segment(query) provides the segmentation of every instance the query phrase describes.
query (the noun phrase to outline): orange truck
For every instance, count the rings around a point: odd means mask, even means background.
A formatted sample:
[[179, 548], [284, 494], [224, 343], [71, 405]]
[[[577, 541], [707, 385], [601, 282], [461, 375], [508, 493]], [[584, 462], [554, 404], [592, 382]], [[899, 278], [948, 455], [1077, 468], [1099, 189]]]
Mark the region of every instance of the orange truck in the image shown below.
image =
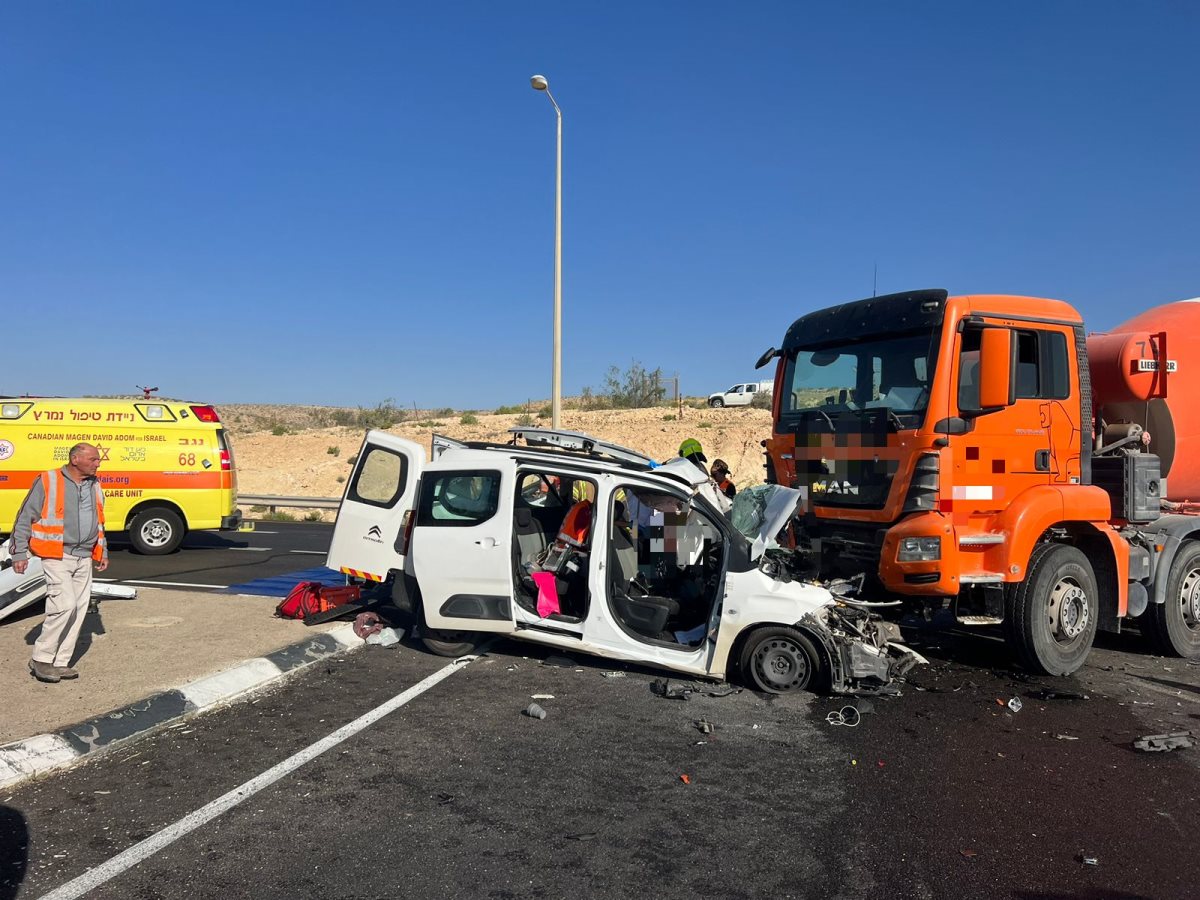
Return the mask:
[[1007, 641], [1029, 670], [1063, 676], [1081, 667], [1099, 630], [1117, 632], [1131, 617], [1162, 653], [1189, 658], [1200, 656], [1200, 503], [1200, 403], [1199, 301], [1184, 301], [1148, 310], [1108, 334], [1087, 335], [1079, 312], [1058, 300], [996, 295], [949, 296], [945, 290], [924, 290], [865, 299], [812, 312], [790, 325], [781, 346], [762, 355], [758, 368], [777, 358], [771, 439], [765, 442], [768, 481], [801, 489], [805, 500], [793, 523], [796, 546], [823, 577], [867, 572], [877, 588], [951, 610], [961, 625], [1001, 624]]

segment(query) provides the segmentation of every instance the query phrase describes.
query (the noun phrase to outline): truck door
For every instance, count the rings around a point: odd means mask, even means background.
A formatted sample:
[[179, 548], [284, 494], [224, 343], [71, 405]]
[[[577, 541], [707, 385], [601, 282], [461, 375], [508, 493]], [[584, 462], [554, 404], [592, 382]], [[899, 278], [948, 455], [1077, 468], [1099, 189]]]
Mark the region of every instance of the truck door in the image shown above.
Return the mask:
[[515, 630], [512, 548], [516, 464], [512, 459], [491, 453], [486, 461], [468, 466], [443, 462], [431, 464], [424, 472], [412, 540], [411, 563], [420, 591], [425, 622], [430, 628], [445, 630], [509, 633]]
[[[1011, 327], [1014, 347], [1013, 404], [1005, 409], [977, 416], [973, 429], [963, 442], [966, 455], [955, 463], [962, 469], [955, 473], [956, 503], [986, 511], [1008, 503], [1023, 490], [1034, 485], [1078, 483], [1080, 472], [1080, 412], [1078, 399], [1072, 402], [1069, 355], [1072, 337], [1068, 327], [1000, 321], [987, 322], [986, 327]], [[960, 336], [958, 400], [961, 411], [978, 410], [979, 388], [977, 377], [980, 329], [966, 329]]]
[[404, 571], [403, 546], [406, 514], [413, 510], [418, 482], [426, 460], [423, 448], [414, 442], [380, 431], [369, 431], [365, 438], [339, 508], [327, 561], [328, 567], [355, 577], [376, 581], [383, 581], [391, 570]]

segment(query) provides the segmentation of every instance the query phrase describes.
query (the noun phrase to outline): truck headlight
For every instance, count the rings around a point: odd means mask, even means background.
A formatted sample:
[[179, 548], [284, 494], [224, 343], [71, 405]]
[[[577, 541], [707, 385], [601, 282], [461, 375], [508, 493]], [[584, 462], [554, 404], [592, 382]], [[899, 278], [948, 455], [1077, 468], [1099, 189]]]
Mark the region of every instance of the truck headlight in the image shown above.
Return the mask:
[[930, 561], [940, 559], [941, 537], [908, 537], [901, 539], [897, 559], [900, 562]]

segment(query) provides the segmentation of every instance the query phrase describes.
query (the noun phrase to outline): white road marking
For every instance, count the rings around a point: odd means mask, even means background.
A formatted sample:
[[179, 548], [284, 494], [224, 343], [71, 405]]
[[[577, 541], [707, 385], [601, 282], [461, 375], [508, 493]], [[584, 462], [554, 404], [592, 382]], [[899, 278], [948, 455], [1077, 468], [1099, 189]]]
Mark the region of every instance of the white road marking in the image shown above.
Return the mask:
[[254, 531], [255, 534], [277, 534], [280, 532], [272, 531], [267, 531], [256, 529]]
[[468, 655], [453, 662], [336, 731], [137, 844], [43, 896], [41, 900], [74, 900], [136, 865], [284, 777], [318, 756], [348, 739], [431, 688], [478, 657]]
[[305, 550], [296, 550], [295, 549], [288, 551], [291, 553], [299, 554], [322, 555], [326, 555], [327, 551]]
[[132, 584], [138, 584], [150, 586], [189, 587], [200, 588], [223, 589], [227, 589], [228, 585], [221, 585], [171, 582], [144, 580], [135, 580], [127, 579], [121, 583]]
[[215, 549], [225, 549], [233, 551], [265, 552], [270, 550], [273, 548], [249, 547], [229, 547], [227, 548], [212, 548]]

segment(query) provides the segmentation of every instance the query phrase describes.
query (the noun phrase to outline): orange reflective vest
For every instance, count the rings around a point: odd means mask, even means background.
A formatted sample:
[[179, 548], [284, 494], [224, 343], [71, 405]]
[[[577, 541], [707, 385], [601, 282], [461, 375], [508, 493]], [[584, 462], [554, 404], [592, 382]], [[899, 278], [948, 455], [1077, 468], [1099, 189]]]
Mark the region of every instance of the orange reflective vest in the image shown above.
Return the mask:
[[[60, 469], [40, 474], [43, 491], [43, 503], [39, 519], [32, 524], [29, 547], [31, 553], [43, 559], [62, 559], [64, 555], [64, 503], [66, 488], [66, 477]], [[104, 530], [103, 493], [97, 480], [94, 484], [97, 521], [97, 539], [91, 554], [93, 561], [100, 562], [108, 555]]]
[[592, 515], [592, 501], [582, 500], [572, 506], [565, 517], [556, 540], [569, 546], [582, 547], [586, 544], [590, 530]]

